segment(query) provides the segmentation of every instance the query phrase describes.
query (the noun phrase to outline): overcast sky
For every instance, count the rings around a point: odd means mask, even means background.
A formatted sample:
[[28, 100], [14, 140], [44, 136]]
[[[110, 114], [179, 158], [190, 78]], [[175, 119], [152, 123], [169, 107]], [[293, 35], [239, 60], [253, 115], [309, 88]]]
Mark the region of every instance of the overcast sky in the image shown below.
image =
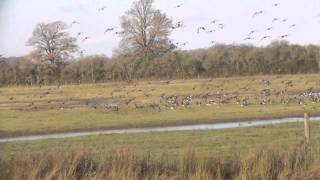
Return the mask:
[[[269, 0], [157, 0], [155, 2], [155, 8], [160, 9], [176, 22], [181, 21], [185, 22], [186, 27], [174, 31], [171, 36], [174, 42], [187, 42], [186, 46], [180, 48], [185, 49], [205, 48], [209, 47], [211, 41], [222, 43], [251, 43], [257, 45], [265, 45], [285, 34], [289, 34], [288, 40], [292, 43], [307, 44], [315, 44], [320, 45], [320, 0], [279, 0], [277, 1]], [[31, 35], [36, 24], [44, 22], [44, 23], [61, 20], [69, 24], [73, 21], [79, 21], [80, 25], [74, 25], [68, 30], [72, 36], [76, 36], [78, 32], [84, 32], [84, 36], [91, 37], [88, 41], [83, 42], [79, 41], [79, 46], [84, 49], [87, 55], [100, 54], [111, 56], [114, 49], [118, 46], [119, 38], [112, 33], [104, 34], [104, 30], [109, 27], [119, 26], [119, 19], [124, 12], [130, 8], [133, 0], [0, 0], [0, 54], [5, 52], [5, 56], [19, 56], [27, 54], [32, 48], [26, 46], [26, 42]], [[217, 31], [213, 33], [204, 33], [197, 34], [197, 27], [204, 26], [209, 30], [213, 29]], [[213, 19], [217, 19], [226, 26], [222, 30], [210, 23]], [[259, 30], [252, 36], [256, 39], [247, 41], [244, 40], [251, 30]], [[284, 19], [288, 20], [285, 22], [272, 22], [273, 18]], [[252, 17], [255, 11], [264, 10], [265, 13]], [[107, 6], [104, 12], [98, 11], [102, 6]], [[184, 2], [184, 6], [175, 9], [175, 6]], [[265, 29], [269, 27], [273, 27], [273, 31], [267, 32]], [[260, 40], [264, 36], [270, 36], [270, 38], [262, 41]], [[274, 3], [279, 3], [279, 6], [275, 7]], [[295, 23], [296, 27], [289, 27]]]

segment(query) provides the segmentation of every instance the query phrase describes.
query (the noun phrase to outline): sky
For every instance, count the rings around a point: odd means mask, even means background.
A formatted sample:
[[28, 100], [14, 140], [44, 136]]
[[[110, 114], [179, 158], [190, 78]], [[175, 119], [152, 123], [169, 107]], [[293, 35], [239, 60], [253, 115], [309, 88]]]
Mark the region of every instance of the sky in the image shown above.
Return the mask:
[[[258, 46], [264, 46], [275, 40], [280, 39], [281, 35], [289, 34], [287, 40], [291, 43], [304, 45], [309, 44], [320, 45], [320, 0], [203, 0], [155, 0], [154, 8], [159, 9], [170, 17], [174, 22], [183, 21], [186, 26], [173, 31], [170, 37], [174, 42], [185, 42], [186, 46], [181, 46], [180, 49], [189, 50], [199, 48], [207, 48], [211, 46], [211, 42], [231, 44], [252, 44]], [[0, 54], [4, 54], [6, 57], [13, 56], [22, 56], [28, 54], [33, 48], [26, 46], [26, 42], [31, 36], [35, 26], [40, 23], [47, 23], [59, 20], [66, 22], [69, 26], [68, 31], [70, 35], [75, 37], [79, 32], [84, 32], [84, 34], [77, 43], [86, 55], [93, 55], [97, 54], [111, 56], [113, 51], [117, 48], [120, 38], [111, 32], [104, 35], [104, 29], [112, 27], [119, 26], [121, 16], [129, 9], [134, 0], [0, 0]], [[197, 28], [202, 26], [209, 30], [216, 30], [216, 32], [210, 33], [205, 32], [197, 33]], [[253, 40], [244, 40], [252, 30], [258, 31], [252, 34]], [[261, 10], [265, 11], [263, 13], [253, 17], [254, 13]], [[91, 37], [86, 41], [82, 42], [81, 38], [86, 36]], [[222, 30], [217, 27], [220, 22], [225, 26]], [[98, 11], [98, 9], [107, 5], [105, 11]], [[71, 21], [77, 21], [81, 24], [75, 24], [71, 26]], [[211, 20], [218, 20], [218, 24], [212, 24]], [[265, 30], [269, 27], [274, 27], [270, 32]], [[280, 19], [280, 21], [273, 22], [274, 17]], [[260, 39], [264, 36], [271, 36], [264, 40]], [[180, 4], [184, 4], [179, 8], [174, 7]], [[280, 6], [273, 6], [276, 2]], [[289, 27], [295, 23], [296, 27]], [[283, 18], [288, 21], [282, 22]]]

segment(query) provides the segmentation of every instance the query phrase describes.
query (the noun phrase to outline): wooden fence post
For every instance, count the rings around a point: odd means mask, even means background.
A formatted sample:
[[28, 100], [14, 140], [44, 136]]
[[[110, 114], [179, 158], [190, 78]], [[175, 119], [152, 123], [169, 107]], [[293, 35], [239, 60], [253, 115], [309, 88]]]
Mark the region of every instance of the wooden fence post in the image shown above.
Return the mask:
[[305, 136], [306, 143], [309, 144], [310, 142], [310, 118], [308, 113], [305, 113], [304, 116], [304, 122]]

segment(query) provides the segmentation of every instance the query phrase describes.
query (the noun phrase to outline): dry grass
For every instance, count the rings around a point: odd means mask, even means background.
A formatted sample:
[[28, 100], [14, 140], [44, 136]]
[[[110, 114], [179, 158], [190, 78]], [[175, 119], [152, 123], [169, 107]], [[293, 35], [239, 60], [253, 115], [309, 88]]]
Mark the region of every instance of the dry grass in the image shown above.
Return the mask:
[[302, 142], [302, 144], [290, 149], [286, 153], [282, 153], [275, 151], [261, 151], [242, 157], [235, 155], [229, 159], [224, 159], [219, 156], [213, 156], [205, 158], [197, 155], [194, 151], [190, 150], [182, 152], [175, 158], [170, 158], [164, 154], [161, 156], [154, 156], [151, 154], [146, 154], [142, 156], [138, 156], [128, 150], [121, 150], [108, 154], [101, 154], [97, 157], [87, 152], [59, 153], [59, 155], [55, 154], [34, 154], [27, 156], [0, 156], [0, 179], [67, 179], [130, 179], [134, 180], [149, 179], [205, 179], [235, 179], [248, 180], [252, 179], [256, 180], [279, 179], [317, 179], [320, 175], [319, 152], [319, 148], [306, 147]]

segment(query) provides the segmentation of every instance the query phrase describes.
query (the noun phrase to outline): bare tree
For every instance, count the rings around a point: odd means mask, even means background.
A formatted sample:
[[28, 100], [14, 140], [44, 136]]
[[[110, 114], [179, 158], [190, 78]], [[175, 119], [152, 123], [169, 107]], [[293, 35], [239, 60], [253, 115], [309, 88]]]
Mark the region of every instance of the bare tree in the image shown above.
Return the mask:
[[70, 37], [68, 33], [65, 30], [67, 29], [67, 25], [60, 21], [56, 21], [48, 24], [42, 23], [37, 25], [34, 30], [31, 38], [28, 40], [27, 45], [35, 47], [35, 49], [33, 53], [37, 55], [39, 61], [43, 64], [47, 65], [49, 71], [53, 74], [56, 79], [60, 84], [61, 69], [64, 64], [68, 60], [72, 58], [72, 54], [78, 50], [78, 46], [75, 43], [77, 38]]
[[155, 10], [153, 7], [154, 0], [136, 0], [133, 4], [131, 9], [126, 12], [124, 16], [121, 17], [121, 26], [123, 30], [119, 33], [123, 40], [120, 43], [120, 51], [125, 54], [132, 53], [140, 55], [144, 55], [148, 60], [150, 55], [155, 55], [160, 54], [168, 51], [172, 47], [169, 38], [172, 28], [172, 20], [168, 18], [166, 14], [161, 12], [160, 10]]

